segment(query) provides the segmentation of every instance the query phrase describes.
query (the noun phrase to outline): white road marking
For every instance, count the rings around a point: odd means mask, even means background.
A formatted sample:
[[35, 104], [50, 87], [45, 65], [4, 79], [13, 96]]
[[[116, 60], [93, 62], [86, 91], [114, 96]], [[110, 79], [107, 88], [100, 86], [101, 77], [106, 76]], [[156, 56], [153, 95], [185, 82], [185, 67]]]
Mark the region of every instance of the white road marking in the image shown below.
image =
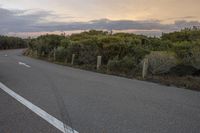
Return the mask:
[[3, 56], [7, 57], [9, 55], [6, 54]]
[[22, 65], [29, 68], [32, 66], [27, 65], [27, 64], [22, 62], [18, 62], [19, 65]]
[[61, 132], [66, 133], [79, 133], [70, 127], [66, 125], [62, 122], [49, 114], [40, 108], [30, 102], [13, 91], [0, 82], [0, 89], [1, 89], [11, 96], [12, 97], [28, 108], [33, 112], [35, 113], [42, 118], [55, 127], [61, 131]]

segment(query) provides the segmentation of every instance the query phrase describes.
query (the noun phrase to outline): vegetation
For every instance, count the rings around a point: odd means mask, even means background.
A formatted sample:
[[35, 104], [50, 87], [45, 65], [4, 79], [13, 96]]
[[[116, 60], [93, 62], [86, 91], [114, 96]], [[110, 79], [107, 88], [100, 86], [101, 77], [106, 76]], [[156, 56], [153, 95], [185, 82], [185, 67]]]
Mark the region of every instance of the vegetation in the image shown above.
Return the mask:
[[[185, 29], [178, 32], [163, 34], [160, 38], [156, 37], [149, 37], [145, 36], [126, 33], [122, 33], [112, 34], [108, 32], [94, 30], [77, 34], [72, 34], [71, 36], [57, 35], [44, 35], [34, 39], [31, 39], [28, 44], [28, 49], [25, 54], [30, 56], [34, 56], [52, 61], [54, 61], [67, 64], [71, 63], [72, 58], [72, 54], [76, 54], [75, 55], [74, 65], [84, 68], [95, 70], [98, 55], [102, 56], [102, 65], [100, 70], [108, 73], [112, 73], [120, 75], [135, 77], [141, 76], [142, 66], [142, 62], [146, 57], [149, 61], [149, 70], [150, 77], [161, 76], [172, 76], [176, 77], [185, 76], [199, 76], [200, 64], [200, 29], [194, 28], [189, 29]], [[191, 88], [191, 85], [188, 87]]]
[[129, 75], [127, 76], [133, 75], [135, 74], [138, 67], [137, 64], [136, 60], [132, 57], [125, 56], [124, 58], [119, 60], [118, 58], [114, 58], [113, 60], [109, 60], [107, 67], [108, 70], [115, 73], [121, 72], [122, 74]]
[[1, 36], [0, 37], [0, 50], [10, 49], [23, 48], [27, 47], [26, 42], [26, 41], [20, 38], [16, 37]]
[[161, 51], [153, 51], [155, 52], [151, 52], [151, 54], [149, 54], [146, 58], [148, 59], [149, 63], [149, 70], [151, 73], [151, 74], [155, 75], [166, 73], [170, 71], [170, 69], [176, 66], [178, 62], [175, 56], [175, 53], [163, 51], [159, 52]]

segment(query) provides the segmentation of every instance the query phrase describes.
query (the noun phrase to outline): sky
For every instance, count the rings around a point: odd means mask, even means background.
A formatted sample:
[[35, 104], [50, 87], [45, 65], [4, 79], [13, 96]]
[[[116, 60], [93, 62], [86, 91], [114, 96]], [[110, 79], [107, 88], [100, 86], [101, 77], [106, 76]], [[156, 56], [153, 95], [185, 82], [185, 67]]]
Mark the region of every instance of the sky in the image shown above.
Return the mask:
[[121, 31], [130, 32], [152, 34], [160, 34], [163, 32], [168, 32], [178, 30], [185, 27], [200, 26], [200, 0], [0, 0], [0, 34], [23, 34], [21, 35], [29, 34], [36, 34], [49, 32], [53, 33], [75, 31], [79, 31], [92, 29]]

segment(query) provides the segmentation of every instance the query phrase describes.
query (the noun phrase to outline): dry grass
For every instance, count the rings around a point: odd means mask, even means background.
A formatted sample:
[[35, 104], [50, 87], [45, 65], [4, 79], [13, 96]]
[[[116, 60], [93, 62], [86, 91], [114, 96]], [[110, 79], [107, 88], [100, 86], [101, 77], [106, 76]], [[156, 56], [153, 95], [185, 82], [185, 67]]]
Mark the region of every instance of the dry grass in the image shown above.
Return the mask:
[[166, 76], [152, 76], [147, 78], [148, 81], [159, 83], [170, 86], [175, 85], [173, 86], [182, 87], [188, 89], [199, 91], [200, 91], [200, 77], [188, 76], [183, 77], [173, 76], [168, 76], [164, 75]]

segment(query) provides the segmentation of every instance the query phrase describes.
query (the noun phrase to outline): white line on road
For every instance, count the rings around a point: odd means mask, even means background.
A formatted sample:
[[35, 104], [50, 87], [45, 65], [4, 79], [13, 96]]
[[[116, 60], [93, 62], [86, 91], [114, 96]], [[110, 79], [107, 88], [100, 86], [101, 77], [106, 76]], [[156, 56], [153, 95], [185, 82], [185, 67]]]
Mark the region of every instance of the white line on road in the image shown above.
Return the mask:
[[18, 62], [19, 65], [22, 65], [29, 68], [32, 66], [27, 65], [27, 64], [22, 62]]
[[1, 89], [11, 96], [22, 104], [24, 105], [39, 116], [55, 127], [61, 131], [61, 132], [66, 133], [79, 133], [70, 127], [66, 125], [62, 122], [49, 114], [40, 108], [30, 102], [13, 91], [0, 82], [0, 89]]

